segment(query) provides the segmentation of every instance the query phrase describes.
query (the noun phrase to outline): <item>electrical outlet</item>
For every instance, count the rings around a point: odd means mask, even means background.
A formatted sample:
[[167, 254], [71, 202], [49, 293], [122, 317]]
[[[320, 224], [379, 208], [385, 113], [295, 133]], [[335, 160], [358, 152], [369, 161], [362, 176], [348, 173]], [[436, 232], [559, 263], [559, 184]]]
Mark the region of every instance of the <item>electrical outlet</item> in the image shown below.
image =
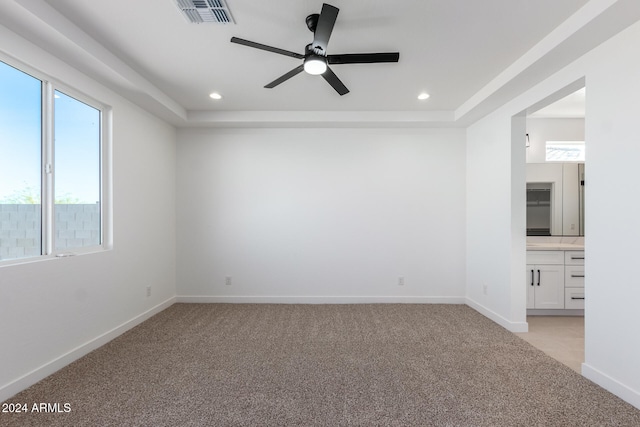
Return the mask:
[[147, 286], [146, 289], [146, 296], [149, 297], [151, 296], [151, 286]]
[[232, 285], [232, 277], [230, 276], [226, 276], [225, 279], [225, 285], [230, 286]]
[[400, 286], [404, 286], [405, 282], [404, 283], [404, 278], [405, 277], [401, 276], [399, 277], [398, 278], [398, 285]]

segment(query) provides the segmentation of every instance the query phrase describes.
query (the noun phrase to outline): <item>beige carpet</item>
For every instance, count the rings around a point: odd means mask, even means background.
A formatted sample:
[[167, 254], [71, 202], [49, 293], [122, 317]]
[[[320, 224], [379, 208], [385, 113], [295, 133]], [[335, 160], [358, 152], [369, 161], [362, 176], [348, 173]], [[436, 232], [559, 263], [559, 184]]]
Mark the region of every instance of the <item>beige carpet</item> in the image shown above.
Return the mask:
[[31, 404], [41, 402], [69, 404], [70, 413], [0, 414], [0, 425], [31, 426], [393, 426], [640, 426], [640, 412], [469, 308], [458, 305], [264, 305], [176, 304], [115, 340], [7, 401]]

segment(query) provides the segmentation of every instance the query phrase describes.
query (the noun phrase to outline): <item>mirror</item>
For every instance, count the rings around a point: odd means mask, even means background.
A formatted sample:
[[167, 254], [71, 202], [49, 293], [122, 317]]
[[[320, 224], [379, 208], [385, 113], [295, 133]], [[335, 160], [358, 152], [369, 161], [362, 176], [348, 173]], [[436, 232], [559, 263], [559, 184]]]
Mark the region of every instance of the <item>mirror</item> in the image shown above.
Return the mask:
[[582, 87], [548, 105], [527, 114], [526, 129], [527, 235], [576, 236], [584, 236], [584, 169], [585, 147], [585, 101], [586, 89]]
[[530, 163], [526, 164], [527, 181], [527, 236], [584, 236], [584, 163]]

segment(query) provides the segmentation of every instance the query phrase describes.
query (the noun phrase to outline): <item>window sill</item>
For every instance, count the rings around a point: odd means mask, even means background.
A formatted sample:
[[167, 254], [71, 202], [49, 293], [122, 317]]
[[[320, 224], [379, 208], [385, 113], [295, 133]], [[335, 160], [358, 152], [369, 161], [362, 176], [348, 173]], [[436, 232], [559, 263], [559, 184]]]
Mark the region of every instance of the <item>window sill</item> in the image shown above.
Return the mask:
[[58, 260], [72, 257], [96, 254], [111, 251], [111, 248], [107, 248], [102, 246], [95, 246], [97, 247], [78, 248], [77, 250], [60, 252], [48, 255], [44, 255], [32, 257], [19, 258], [3, 260], [0, 260], [0, 268], [41, 262], [54, 260]]

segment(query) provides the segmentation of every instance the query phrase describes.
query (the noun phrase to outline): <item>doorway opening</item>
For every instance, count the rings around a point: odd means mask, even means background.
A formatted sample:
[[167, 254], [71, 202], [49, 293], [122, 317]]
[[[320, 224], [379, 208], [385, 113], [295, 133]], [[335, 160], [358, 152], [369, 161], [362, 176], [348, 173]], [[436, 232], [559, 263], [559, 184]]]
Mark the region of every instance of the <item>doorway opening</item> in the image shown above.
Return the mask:
[[584, 240], [585, 232], [584, 191], [586, 163], [585, 122], [586, 118], [585, 109], [586, 91], [585, 80], [581, 79], [528, 108], [525, 113], [526, 210], [526, 251], [527, 321], [530, 331], [519, 335], [527, 341], [578, 372], [584, 360], [585, 274]]

